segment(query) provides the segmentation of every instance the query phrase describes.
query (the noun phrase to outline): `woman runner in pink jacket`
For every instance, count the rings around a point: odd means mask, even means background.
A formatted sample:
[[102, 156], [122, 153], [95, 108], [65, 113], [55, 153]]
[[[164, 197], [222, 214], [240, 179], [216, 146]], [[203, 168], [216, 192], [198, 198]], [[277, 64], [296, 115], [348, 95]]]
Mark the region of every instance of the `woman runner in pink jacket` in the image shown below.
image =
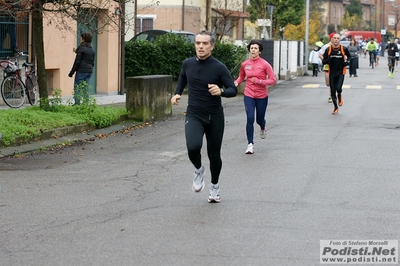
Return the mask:
[[[253, 40], [248, 44], [247, 48], [250, 54], [250, 58], [242, 63], [240, 70], [239, 76], [235, 82], [236, 87], [246, 78], [246, 84], [244, 92], [244, 103], [247, 117], [246, 132], [248, 143], [246, 154], [254, 154], [254, 120], [260, 127], [260, 138], [265, 139], [267, 130], [266, 127], [266, 121], [265, 116], [268, 103], [268, 86], [272, 86], [276, 84], [276, 78], [272, 67], [267, 61], [260, 57], [260, 55], [263, 50], [263, 46], [261, 42]], [[256, 112], [256, 118], [255, 115], [255, 110]]]

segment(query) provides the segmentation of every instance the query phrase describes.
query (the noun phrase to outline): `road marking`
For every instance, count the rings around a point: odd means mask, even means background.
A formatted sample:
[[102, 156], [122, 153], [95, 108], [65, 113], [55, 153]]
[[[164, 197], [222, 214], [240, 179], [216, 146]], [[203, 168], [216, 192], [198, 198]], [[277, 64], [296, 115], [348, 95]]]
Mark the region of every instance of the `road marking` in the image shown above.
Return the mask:
[[[366, 85], [365, 87], [361, 86], [359, 87], [355, 85], [343, 85], [342, 88], [343, 89], [349, 89], [353, 86], [353, 88], [358, 89], [362, 88], [367, 89], [381, 89], [384, 87], [381, 85]], [[306, 84], [302, 86], [302, 88], [307, 89], [324, 88], [322, 89], [329, 88], [323, 84]], [[385, 86], [385, 89], [393, 88], [394, 86], [393, 87], [389, 86]], [[396, 86], [397, 91], [398, 90], [400, 90], [400, 85]]]
[[380, 85], [368, 85], [367, 84], [366, 89], [382, 89], [382, 86]]
[[302, 88], [317, 88], [321, 85], [317, 84], [306, 84], [302, 86], [304, 87]]

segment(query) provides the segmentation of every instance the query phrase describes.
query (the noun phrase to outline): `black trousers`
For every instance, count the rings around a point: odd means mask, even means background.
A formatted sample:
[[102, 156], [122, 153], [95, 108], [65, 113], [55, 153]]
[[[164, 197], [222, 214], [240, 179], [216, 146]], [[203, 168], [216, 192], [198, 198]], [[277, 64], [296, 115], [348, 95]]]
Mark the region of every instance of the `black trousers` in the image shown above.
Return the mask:
[[318, 75], [319, 65], [315, 63], [312, 64], [313, 70], [313, 76], [317, 76]]
[[357, 75], [358, 59], [358, 57], [354, 57], [356, 58], [351, 58], [349, 66], [349, 74], [352, 75]]
[[388, 56], [388, 63], [389, 71], [393, 73], [395, 66], [396, 61], [394, 56]]
[[222, 168], [221, 149], [224, 131], [225, 121], [223, 111], [217, 114], [207, 115], [202, 115], [190, 113], [186, 113], [185, 126], [185, 133], [187, 149], [189, 158], [192, 163], [197, 169], [202, 166], [201, 150], [203, 143], [203, 136], [205, 135], [207, 143], [207, 152], [210, 164], [211, 177], [211, 181], [213, 184], [217, 184], [219, 180], [219, 176]]

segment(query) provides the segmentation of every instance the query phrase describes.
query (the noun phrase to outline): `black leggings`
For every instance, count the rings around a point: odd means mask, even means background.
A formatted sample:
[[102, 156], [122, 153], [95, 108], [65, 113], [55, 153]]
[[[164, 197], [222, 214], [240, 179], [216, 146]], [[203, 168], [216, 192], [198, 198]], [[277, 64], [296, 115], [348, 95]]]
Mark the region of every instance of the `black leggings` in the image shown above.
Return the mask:
[[221, 113], [210, 115], [201, 115], [189, 113], [186, 114], [185, 125], [185, 134], [188, 153], [189, 158], [192, 163], [197, 169], [202, 166], [201, 155], [201, 150], [203, 142], [204, 133], [207, 141], [207, 151], [210, 164], [211, 177], [211, 181], [213, 184], [217, 184], [219, 180], [219, 176], [222, 168], [221, 151], [222, 142], [225, 124], [224, 113], [220, 112]]
[[340, 95], [342, 92], [342, 88], [344, 80], [344, 77], [345, 75], [341, 73], [335, 75], [331, 72], [329, 76], [330, 84], [331, 95], [332, 101], [335, 107], [337, 108], [337, 95]]

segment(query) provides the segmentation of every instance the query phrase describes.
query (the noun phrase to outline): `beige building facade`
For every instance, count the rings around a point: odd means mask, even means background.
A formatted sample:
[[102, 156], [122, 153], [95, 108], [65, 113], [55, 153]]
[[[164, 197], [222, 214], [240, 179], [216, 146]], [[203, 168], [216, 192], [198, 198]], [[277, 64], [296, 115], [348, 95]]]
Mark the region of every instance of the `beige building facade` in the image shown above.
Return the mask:
[[[47, 78], [47, 86], [50, 94], [55, 89], [60, 88], [64, 96], [73, 95], [74, 78], [67, 77], [72, 67], [76, 55], [74, 51], [77, 47], [80, 40], [80, 31], [75, 21], [70, 21], [71, 31], [62, 31], [53, 23], [49, 23], [48, 18], [44, 18], [44, 39], [45, 63]], [[97, 34], [93, 38], [97, 40], [92, 43], [96, 52], [95, 71], [92, 76], [91, 81], [91, 93], [111, 95], [118, 94], [120, 69], [120, 41], [118, 29], [112, 28], [109, 26], [105, 26], [104, 30], [101, 34]], [[101, 23], [100, 18], [97, 23]]]
[[246, 9], [246, 0], [193, 0], [189, 1], [181, 0], [159, 1], [147, 0], [138, 0], [136, 7], [134, 3], [126, 3], [126, 12], [128, 16], [136, 13], [136, 24], [127, 23], [125, 40], [128, 41], [136, 34], [143, 31], [152, 29], [175, 30], [187, 31], [197, 33], [198, 31], [206, 29], [214, 33], [223, 32], [224, 39], [237, 40], [243, 39], [243, 24], [248, 15], [245, 11]]

